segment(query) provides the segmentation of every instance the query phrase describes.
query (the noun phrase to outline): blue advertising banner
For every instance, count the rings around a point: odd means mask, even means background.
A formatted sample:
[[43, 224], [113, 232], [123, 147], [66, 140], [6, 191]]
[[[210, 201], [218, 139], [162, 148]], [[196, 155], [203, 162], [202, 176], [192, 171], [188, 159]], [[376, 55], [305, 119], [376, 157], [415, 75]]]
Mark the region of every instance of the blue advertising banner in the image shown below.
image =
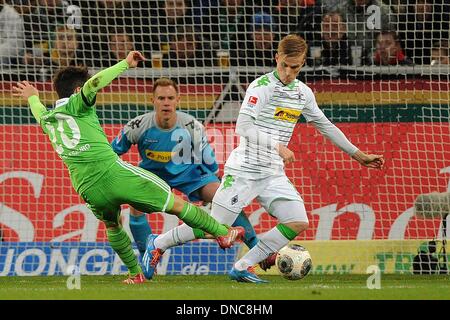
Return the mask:
[[[66, 275], [76, 273], [88, 275], [122, 274], [127, 272], [126, 268], [107, 242], [0, 242], [0, 276], [10, 276], [14, 275], [25, 276], [48, 275]], [[173, 275], [183, 275], [194, 274], [198, 275], [215, 274], [226, 274], [231, 268], [237, 256], [239, 245], [224, 251], [213, 241], [198, 241], [175, 247], [166, 251], [157, 268], [157, 274], [162, 275], [166, 274]]]

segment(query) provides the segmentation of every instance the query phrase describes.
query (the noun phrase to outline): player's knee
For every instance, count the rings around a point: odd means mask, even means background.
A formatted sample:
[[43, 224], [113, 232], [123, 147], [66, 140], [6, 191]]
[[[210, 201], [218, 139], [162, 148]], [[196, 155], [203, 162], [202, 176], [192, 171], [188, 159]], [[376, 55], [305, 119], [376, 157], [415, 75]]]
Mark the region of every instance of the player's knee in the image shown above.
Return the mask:
[[221, 185], [217, 182], [212, 182], [201, 188], [200, 193], [201, 198], [203, 201], [208, 203], [211, 202], [216, 192], [220, 186]]
[[301, 221], [303, 222], [299, 222], [299, 229], [300, 229], [299, 233], [301, 233], [305, 231], [309, 228], [309, 221]]
[[177, 196], [174, 196], [174, 202], [173, 206], [169, 211], [168, 209], [167, 213], [172, 214], [178, 216], [181, 214], [184, 209], [186, 202], [181, 198]]

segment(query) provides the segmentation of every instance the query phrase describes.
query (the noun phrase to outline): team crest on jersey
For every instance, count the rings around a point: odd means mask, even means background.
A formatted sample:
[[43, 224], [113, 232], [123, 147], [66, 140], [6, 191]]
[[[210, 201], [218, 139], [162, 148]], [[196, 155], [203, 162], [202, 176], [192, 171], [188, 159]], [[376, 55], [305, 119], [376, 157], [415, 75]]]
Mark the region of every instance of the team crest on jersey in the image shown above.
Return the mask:
[[296, 123], [298, 120], [301, 114], [300, 110], [289, 109], [287, 108], [277, 107], [275, 111], [274, 118], [278, 120], [287, 121], [287, 122]]

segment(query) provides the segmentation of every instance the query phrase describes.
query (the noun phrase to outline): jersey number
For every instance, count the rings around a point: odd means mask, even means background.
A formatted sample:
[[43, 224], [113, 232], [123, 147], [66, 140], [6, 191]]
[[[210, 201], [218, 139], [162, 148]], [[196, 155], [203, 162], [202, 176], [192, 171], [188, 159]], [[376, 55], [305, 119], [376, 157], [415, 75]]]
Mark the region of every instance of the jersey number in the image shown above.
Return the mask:
[[[50, 124], [46, 124], [46, 128], [48, 129], [51, 142], [55, 145], [56, 152], [60, 155], [64, 152], [61, 142], [65, 147], [69, 149], [73, 149], [77, 146], [80, 141], [81, 136], [79, 127], [76, 122], [74, 118], [68, 115], [58, 113], [54, 115], [58, 122], [56, 128]], [[67, 123], [67, 125], [70, 129], [72, 138], [70, 138], [64, 131], [64, 123]], [[58, 140], [57, 133], [60, 135]]]

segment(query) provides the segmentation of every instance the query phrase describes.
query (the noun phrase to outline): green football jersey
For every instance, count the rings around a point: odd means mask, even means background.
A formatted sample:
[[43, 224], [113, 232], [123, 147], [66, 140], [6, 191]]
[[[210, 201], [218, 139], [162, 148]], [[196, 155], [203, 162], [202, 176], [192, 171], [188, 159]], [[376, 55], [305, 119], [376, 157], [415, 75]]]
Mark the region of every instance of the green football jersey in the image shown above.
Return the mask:
[[[83, 100], [81, 92], [66, 98], [58, 100], [54, 109], [48, 111], [41, 116], [41, 125], [44, 131], [48, 136], [55, 150], [67, 167], [75, 190], [78, 192], [80, 188], [84, 189], [90, 186], [98, 180], [104, 172], [118, 157], [112, 148], [101, 126], [94, 107], [88, 106]], [[99, 170], [100, 167], [105, 170]], [[105, 164], [99, 166], [100, 163]]]
[[72, 94], [69, 98], [63, 98], [57, 101], [53, 110], [47, 110], [36, 95], [29, 97], [28, 101], [33, 115], [48, 136], [55, 150], [69, 170], [70, 178], [75, 189], [79, 194], [94, 184], [119, 157], [113, 150], [101, 126], [94, 107], [97, 92], [108, 84], [129, 67], [125, 59], [113, 66], [98, 73], [89, 79], [83, 86], [80, 92]]

